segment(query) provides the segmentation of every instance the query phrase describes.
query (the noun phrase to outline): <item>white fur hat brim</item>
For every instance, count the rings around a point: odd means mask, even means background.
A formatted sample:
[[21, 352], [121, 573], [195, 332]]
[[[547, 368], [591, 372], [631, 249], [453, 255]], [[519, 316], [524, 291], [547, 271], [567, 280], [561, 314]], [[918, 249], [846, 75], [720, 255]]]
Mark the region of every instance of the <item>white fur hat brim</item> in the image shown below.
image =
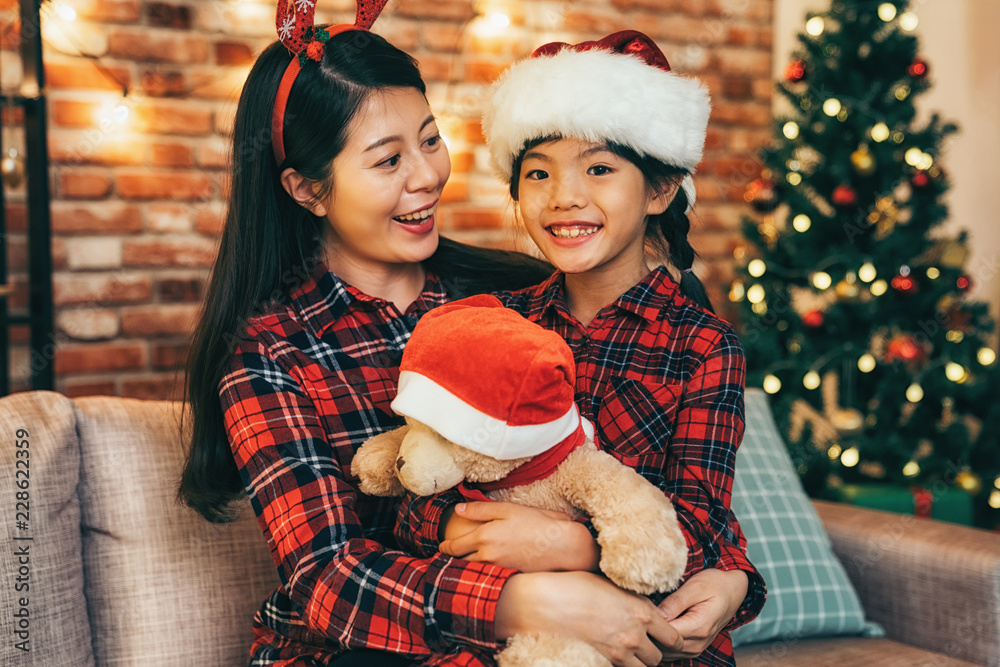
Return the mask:
[[[693, 173], [702, 157], [710, 108], [709, 94], [701, 82], [649, 65], [637, 56], [598, 49], [583, 51], [564, 48], [556, 54], [528, 58], [510, 67], [493, 86], [491, 100], [483, 116], [483, 127], [493, 166], [500, 177], [509, 183], [514, 161], [528, 141], [550, 136], [570, 137], [593, 142], [610, 141]], [[694, 201], [694, 182], [687, 176], [682, 183], [691, 205]]]

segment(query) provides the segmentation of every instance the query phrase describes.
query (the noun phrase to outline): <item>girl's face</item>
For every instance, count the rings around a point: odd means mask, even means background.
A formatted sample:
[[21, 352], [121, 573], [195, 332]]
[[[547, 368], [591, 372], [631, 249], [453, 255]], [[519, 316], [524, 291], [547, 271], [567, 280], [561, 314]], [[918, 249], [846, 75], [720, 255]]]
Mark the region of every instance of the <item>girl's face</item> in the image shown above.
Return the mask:
[[605, 144], [564, 138], [537, 145], [526, 152], [522, 160], [518, 183], [519, 209], [529, 234], [549, 261], [558, 269], [569, 275], [596, 271], [624, 281], [645, 275], [644, 242], [647, 216], [665, 211], [671, 197], [653, 194], [639, 169], [629, 161], [612, 153]]
[[414, 88], [391, 88], [371, 95], [351, 122], [345, 147], [333, 161], [331, 193], [312, 211], [330, 221], [325, 247], [333, 269], [348, 273], [363, 271], [377, 272], [425, 260], [433, 254], [438, 245], [437, 206], [451, 168], [449, 154], [436, 126], [434, 118], [423, 95]]

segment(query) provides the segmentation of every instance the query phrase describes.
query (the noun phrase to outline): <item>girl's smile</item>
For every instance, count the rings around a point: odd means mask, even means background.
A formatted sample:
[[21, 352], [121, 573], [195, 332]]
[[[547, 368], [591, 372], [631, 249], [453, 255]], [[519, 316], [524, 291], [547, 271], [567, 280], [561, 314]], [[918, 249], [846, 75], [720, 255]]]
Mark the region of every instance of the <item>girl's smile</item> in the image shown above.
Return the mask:
[[522, 218], [529, 234], [549, 261], [566, 274], [596, 273], [614, 282], [629, 286], [646, 273], [645, 258], [645, 240], [647, 216], [664, 212], [671, 198], [653, 193], [638, 167], [611, 151], [607, 145], [573, 138], [563, 138], [541, 143], [527, 150], [521, 162], [518, 186], [518, 202]]

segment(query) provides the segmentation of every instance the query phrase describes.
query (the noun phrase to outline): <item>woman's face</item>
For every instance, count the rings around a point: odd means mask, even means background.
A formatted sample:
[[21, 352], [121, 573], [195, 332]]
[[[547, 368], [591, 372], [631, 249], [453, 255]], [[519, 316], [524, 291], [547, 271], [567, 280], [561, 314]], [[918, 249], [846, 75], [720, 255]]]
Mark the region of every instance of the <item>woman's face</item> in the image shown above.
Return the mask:
[[450, 157], [425, 98], [418, 90], [411, 88], [392, 88], [372, 93], [350, 124], [346, 146], [333, 161], [331, 193], [312, 211], [330, 221], [325, 243], [332, 270], [377, 272], [430, 258], [438, 246], [437, 208], [443, 188], [450, 174]]

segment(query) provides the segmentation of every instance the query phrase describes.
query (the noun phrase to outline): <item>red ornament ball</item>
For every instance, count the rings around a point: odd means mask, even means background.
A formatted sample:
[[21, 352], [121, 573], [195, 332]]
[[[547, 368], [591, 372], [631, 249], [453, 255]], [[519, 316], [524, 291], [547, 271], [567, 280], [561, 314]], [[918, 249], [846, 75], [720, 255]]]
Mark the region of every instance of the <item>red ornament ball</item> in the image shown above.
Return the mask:
[[744, 194], [744, 198], [758, 213], [769, 213], [775, 210], [779, 204], [778, 198], [774, 188], [775, 184], [772, 180], [761, 177], [748, 184]]
[[917, 57], [908, 68], [908, 74], [913, 77], [919, 79], [923, 79], [927, 76], [929, 69], [927, 62]]
[[802, 316], [802, 321], [805, 326], [811, 328], [817, 328], [822, 326], [824, 322], [824, 315], [822, 311], [813, 309], [807, 312]]
[[800, 60], [794, 60], [788, 64], [785, 70], [785, 77], [787, 81], [794, 83], [802, 81], [805, 77], [805, 64]]
[[916, 293], [917, 289], [916, 281], [910, 276], [898, 275], [892, 279], [890, 285], [896, 290], [905, 294], [911, 294]]
[[917, 188], [925, 188], [930, 184], [931, 178], [927, 172], [923, 170], [920, 170], [913, 174], [911, 178], [912, 185]]
[[887, 343], [885, 355], [885, 362], [892, 363], [896, 361], [911, 362], [924, 362], [927, 358], [927, 353], [926, 349], [918, 344], [914, 337], [903, 334], [895, 337]]
[[855, 205], [857, 202], [857, 195], [853, 188], [847, 185], [840, 185], [832, 192], [832, 200], [834, 204], [845, 207]]
[[964, 275], [956, 279], [956, 285], [959, 290], [964, 293], [969, 291], [972, 287], [972, 280], [968, 276]]

